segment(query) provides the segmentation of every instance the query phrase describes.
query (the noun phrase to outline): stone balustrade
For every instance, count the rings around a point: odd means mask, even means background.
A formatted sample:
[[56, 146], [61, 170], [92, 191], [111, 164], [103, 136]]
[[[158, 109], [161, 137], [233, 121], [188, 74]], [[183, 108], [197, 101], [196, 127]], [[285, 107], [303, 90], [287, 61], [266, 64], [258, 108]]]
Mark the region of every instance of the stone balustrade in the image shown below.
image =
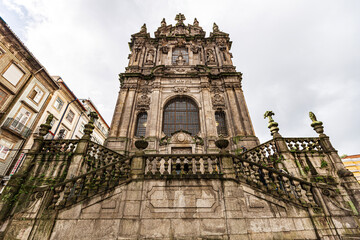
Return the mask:
[[278, 170], [261, 165], [261, 164], [246, 160], [236, 156], [233, 156], [233, 160], [236, 177], [239, 181], [244, 181], [250, 185], [262, 190], [273, 195], [300, 205], [307, 207], [317, 207], [313, 194], [313, 185], [309, 182], [303, 180], [292, 176], [286, 173], [278, 171]]
[[48, 191], [51, 189], [52, 193], [53, 193], [51, 201], [50, 208], [62, 208], [70, 205], [95, 195], [106, 191], [122, 184], [129, 181], [130, 165], [130, 158], [122, 158], [122, 159], [82, 175], [73, 178], [58, 184], [41, 189], [37, 189], [37, 191]]
[[220, 155], [216, 154], [190, 154], [184, 155], [179, 154], [175, 155], [144, 155], [145, 167], [145, 176], [150, 177], [175, 178], [198, 177], [219, 177], [221, 173], [220, 168]]
[[291, 152], [323, 152], [323, 149], [320, 143], [320, 138], [284, 138], [285, 141], [288, 148]]
[[85, 154], [85, 158], [83, 162], [83, 165], [85, 165], [85, 171], [87, 172], [107, 165], [118, 161], [123, 158], [124, 158], [124, 156], [114, 151], [96, 143], [90, 141], [86, 150]]
[[43, 140], [43, 144], [39, 152], [40, 154], [48, 156], [54, 156], [54, 154], [61, 154], [68, 153], [66, 154], [72, 153], [75, 151], [76, 147], [79, 142], [79, 140], [67, 139], [62, 139], [60, 140]]
[[274, 161], [280, 158], [280, 154], [277, 153], [275, 142], [274, 140], [270, 140], [249, 150], [244, 152], [245, 153], [240, 154], [241, 158], [245, 159], [252, 162], [259, 163], [263, 163], [267, 165], [271, 165], [275, 162]]

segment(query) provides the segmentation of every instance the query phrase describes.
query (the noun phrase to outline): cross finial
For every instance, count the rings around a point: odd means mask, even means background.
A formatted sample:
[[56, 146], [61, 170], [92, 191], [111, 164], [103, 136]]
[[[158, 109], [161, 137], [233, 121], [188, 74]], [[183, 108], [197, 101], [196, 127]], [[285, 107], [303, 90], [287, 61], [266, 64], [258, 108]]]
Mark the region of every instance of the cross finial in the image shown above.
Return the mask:
[[176, 15], [175, 20], [179, 22], [175, 25], [183, 24], [183, 21], [186, 20], [185, 16], [183, 16], [185, 15], [180, 13]]
[[272, 122], [274, 122], [274, 119], [273, 121], [272, 116], [276, 115], [271, 111], [266, 111], [264, 115], [264, 118], [268, 117], [269, 121], [269, 123]]
[[323, 127], [323, 123], [320, 121], [318, 121], [314, 113], [313, 112], [309, 112], [309, 116], [312, 121], [311, 125], [316, 132], [321, 136], [319, 137], [323, 136], [327, 136], [324, 133]]

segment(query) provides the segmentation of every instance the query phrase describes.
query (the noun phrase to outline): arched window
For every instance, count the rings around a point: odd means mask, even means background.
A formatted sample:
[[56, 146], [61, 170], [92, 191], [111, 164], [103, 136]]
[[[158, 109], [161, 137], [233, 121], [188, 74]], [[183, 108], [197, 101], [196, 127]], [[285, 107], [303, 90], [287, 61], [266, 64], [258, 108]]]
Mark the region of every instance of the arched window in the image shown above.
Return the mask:
[[222, 135], [226, 136], [228, 134], [227, 131], [225, 116], [225, 113], [222, 111], [217, 111], [215, 112], [215, 116], [217, 131], [218, 135]]
[[177, 47], [179, 48], [174, 48], [172, 54], [172, 63], [176, 65], [184, 65], [188, 64], [189, 61], [188, 52], [186, 48], [181, 48]]
[[140, 112], [137, 117], [136, 130], [135, 135], [136, 137], [140, 137], [145, 136], [146, 131], [147, 117], [147, 113], [145, 112]]
[[163, 122], [163, 132], [169, 137], [174, 131], [184, 130], [188, 131], [192, 135], [196, 135], [200, 131], [199, 118], [199, 113], [198, 108], [195, 102], [187, 97], [178, 98], [173, 99], [166, 104], [164, 109]]

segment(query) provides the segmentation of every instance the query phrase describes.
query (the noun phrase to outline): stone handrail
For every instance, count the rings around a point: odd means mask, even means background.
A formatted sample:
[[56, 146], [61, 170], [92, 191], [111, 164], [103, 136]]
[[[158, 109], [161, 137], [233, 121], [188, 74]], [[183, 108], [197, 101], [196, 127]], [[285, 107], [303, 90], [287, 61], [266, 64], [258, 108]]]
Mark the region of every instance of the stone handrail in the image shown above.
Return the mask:
[[313, 185], [309, 182], [303, 180], [292, 176], [286, 173], [277, 170], [273, 168], [266, 167], [261, 164], [250, 161], [237, 156], [232, 156], [236, 175], [236, 179], [245, 181], [250, 185], [258, 188], [277, 197], [287, 200], [299, 205], [306, 207], [318, 207], [314, 200], [313, 189]]
[[266, 142], [253, 148], [246, 151], [239, 155], [242, 159], [245, 159], [252, 162], [259, 163], [263, 163], [267, 165], [274, 165], [275, 161], [281, 158], [276, 149], [275, 141], [274, 140], [270, 140]]
[[117, 161], [97, 169], [91, 171], [85, 174], [70, 179], [58, 184], [41, 188], [37, 188], [35, 192], [51, 190], [53, 194], [50, 206], [50, 208], [62, 208], [73, 204], [84, 199], [106, 191], [110, 189], [126, 182], [130, 181], [129, 175], [130, 173], [130, 162], [131, 158], [130, 157], [126, 158], [123, 158]]
[[118, 153], [112, 150], [94, 142], [90, 141], [87, 148], [85, 153], [84, 154], [84, 158], [83, 164], [85, 167], [85, 172], [88, 172], [95, 169], [100, 168], [107, 165], [118, 161], [123, 158], [125, 158], [125, 156]]

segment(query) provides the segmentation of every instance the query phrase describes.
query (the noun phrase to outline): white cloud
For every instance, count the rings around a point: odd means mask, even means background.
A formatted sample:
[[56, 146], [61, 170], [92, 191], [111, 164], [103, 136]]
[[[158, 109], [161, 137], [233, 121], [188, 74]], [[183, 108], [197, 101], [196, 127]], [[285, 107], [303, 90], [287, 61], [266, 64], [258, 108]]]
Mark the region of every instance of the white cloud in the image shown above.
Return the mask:
[[17, 14], [18, 20], [9, 17], [8, 24], [24, 32], [20, 35], [28, 47], [52, 75], [61, 75], [79, 98], [91, 97], [106, 119], [110, 123], [119, 88], [118, 75], [127, 65], [129, 50], [127, 44], [132, 34], [138, 31], [143, 23], [147, 23], [148, 31], [152, 34], [160, 24], [161, 19], [165, 17], [168, 23], [174, 23], [174, 16], [182, 11], [190, 24], [196, 16], [202, 27], [209, 33], [215, 21], [222, 30], [228, 32], [233, 42], [233, 59], [238, 71], [243, 72], [243, 80], [244, 92], [256, 132], [262, 142], [271, 137], [266, 122], [262, 117], [265, 110], [273, 110], [283, 136], [314, 136], [307, 113], [312, 109], [324, 123], [326, 133], [331, 137], [334, 145], [341, 153], [354, 154], [359, 153], [360, 140], [359, 111], [360, 41], [360, 1], [354, 1], [220, 1], [140, 1], [112, 1], [58, 0], [54, 1], [40, 0], [2, 0], [6, 9], [0, 10], [2, 16]]

